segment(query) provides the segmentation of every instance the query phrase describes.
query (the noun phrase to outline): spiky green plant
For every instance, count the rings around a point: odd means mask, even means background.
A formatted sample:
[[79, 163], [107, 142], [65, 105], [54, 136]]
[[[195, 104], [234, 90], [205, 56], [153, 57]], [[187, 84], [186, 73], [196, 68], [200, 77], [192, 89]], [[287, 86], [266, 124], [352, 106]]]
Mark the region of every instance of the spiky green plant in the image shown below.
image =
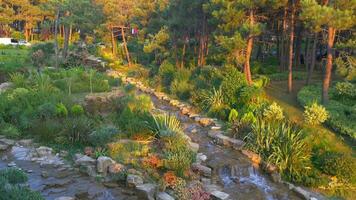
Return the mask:
[[298, 176], [306, 170], [309, 166], [310, 156], [311, 154], [307, 144], [304, 139], [303, 131], [291, 124], [284, 122], [272, 122], [259, 119], [252, 125], [252, 132], [246, 137], [247, 143], [247, 147], [259, 154], [266, 160], [270, 163], [275, 164], [279, 170], [283, 175], [289, 179], [291, 179]]
[[223, 93], [221, 87], [219, 89], [213, 88], [213, 90], [207, 92], [202, 94], [202, 102], [203, 108], [207, 110], [211, 108], [212, 107], [221, 107], [225, 104], [224, 99]]
[[179, 120], [173, 115], [169, 114], [164, 114], [162, 115], [155, 115], [153, 116], [154, 122], [154, 126], [153, 128], [156, 133], [157, 133], [159, 137], [169, 136], [173, 134], [181, 133], [182, 131], [181, 125]]
[[10, 79], [12, 83], [13, 83], [15, 87], [19, 87], [24, 88], [27, 86], [26, 79], [25, 75], [21, 73], [17, 72], [10, 74]]

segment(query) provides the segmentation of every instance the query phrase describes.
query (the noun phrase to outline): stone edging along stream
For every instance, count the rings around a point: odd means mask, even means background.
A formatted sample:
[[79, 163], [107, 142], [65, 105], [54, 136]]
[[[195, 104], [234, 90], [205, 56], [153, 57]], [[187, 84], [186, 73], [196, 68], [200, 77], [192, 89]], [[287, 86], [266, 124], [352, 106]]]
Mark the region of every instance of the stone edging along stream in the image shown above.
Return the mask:
[[232, 148], [239, 151], [250, 159], [254, 165], [260, 167], [266, 171], [270, 175], [272, 180], [276, 182], [282, 183], [288, 186], [290, 190], [294, 191], [296, 193], [301, 197], [307, 200], [315, 200], [322, 197], [318, 194], [318, 198], [315, 197], [315, 193], [310, 192], [303, 188], [282, 180], [280, 175], [277, 171], [276, 167], [272, 165], [268, 164], [257, 154], [251, 151], [244, 149], [245, 142], [240, 140], [229, 137], [223, 134], [222, 127], [217, 120], [212, 118], [206, 117], [201, 114], [194, 112], [193, 106], [175, 99], [171, 98], [164, 93], [155, 91], [155, 90], [146, 86], [141, 82], [134, 78], [128, 77], [124, 74], [120, 72], [112, 70], [106, 71], [109, 76], [121, 78], [125, 84], [131, 84], [136, 86], [139, 90], [143, 92], [154, 96], [160, 100], [166, 101], [168, 103], [172, 106], [180, 110], [181, 114], [188, 116], [191, 119], [197, 122], [204, 127], [210, 127], [208, 134], [209, 137], [212, 138], [215, 143], [219, 145]]

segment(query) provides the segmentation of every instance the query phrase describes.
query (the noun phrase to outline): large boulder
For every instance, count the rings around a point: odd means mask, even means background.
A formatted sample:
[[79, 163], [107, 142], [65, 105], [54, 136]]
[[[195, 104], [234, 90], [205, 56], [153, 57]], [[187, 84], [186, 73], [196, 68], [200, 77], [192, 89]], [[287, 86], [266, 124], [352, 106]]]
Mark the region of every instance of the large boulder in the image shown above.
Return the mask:
[[143, 178], [140, 176], [132, 174], [128, 174], [126, 179], [126, 183], [128, 187], [135, 187], [139, 185], [142, 185], [143, 183]]
[[36, 149], [36, 150], [38, 157], [48, 157], [52, 156], [53, 149], [48, 147], [42, 146]]
[[109, 157], [104, 156], [100, 156], [97, 160], [97, 170], [98, 172], [103, 174], [105, 177], [107, 174], [109, 166], [114, 164], [116, 162], [114, 161]]
[[157, 185], [156, 184], [146, 183], [148, 184], [144, 184], [136, 186], [137, 194], [138, 198], [144, 200], [155, 200], [155, 194], [157, 189]]
[[211, 177], [212, 173], [212, 169], [199, 163], [193, 163], [192, 166], [192, 170], [202, 175], [207, 177]]
[[81, 157], [76, 159], [75, 162], [76, 165], [81, 166], [94, 165], [96, 164], [96, 160], [88, 156], [84, 155], [85, 156], [81, 156]]

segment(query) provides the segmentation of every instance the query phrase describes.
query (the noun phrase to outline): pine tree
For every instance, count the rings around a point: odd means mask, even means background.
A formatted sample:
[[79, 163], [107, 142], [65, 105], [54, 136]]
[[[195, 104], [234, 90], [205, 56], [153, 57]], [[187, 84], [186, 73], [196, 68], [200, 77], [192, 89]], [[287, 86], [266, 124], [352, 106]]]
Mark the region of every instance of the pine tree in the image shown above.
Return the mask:
[[259, 22], [258, 11], [259, 13], [260, 8], [264, 7], [267, 1], [265, 0], [250, 1], [240, 0], [211, 0], [211, 6], [214, 6], [213, 16], [221, 20], [219, 27], [222, 33], [222, 35], [217, 36], [218, 43], [222, 45], [224, 48], [228, 49], [233, 56], [236, 64], [243, 60], [243, 70], [245, 74], [246, 79], [249, 84], [252, 84], [252, 77], [250, 67], [250, 61], [254, 43], [254, 38], [260, 34], [262, 30], [262, 23]]
[[352, 0], [323, 0], [320, 4], [314, 0], [302, 0], [302, 6], [303, 10], [301, 15], [306, 21], [311, 26], [315, 28], [320, 30], [326, 28], [328, 33], [327, 42], [327, 63], [325, 68], [325, 72], [323, 81], [322, 92], [322, 103], [327, 104], [329, 100], [328, 94], [331, 81], [331, 77], [333, 62], [333, 49], [336, 35], [337, 31], [347, 30], [355, 26], [356, 20], [355, 11], [356, 5], [356, 1]]

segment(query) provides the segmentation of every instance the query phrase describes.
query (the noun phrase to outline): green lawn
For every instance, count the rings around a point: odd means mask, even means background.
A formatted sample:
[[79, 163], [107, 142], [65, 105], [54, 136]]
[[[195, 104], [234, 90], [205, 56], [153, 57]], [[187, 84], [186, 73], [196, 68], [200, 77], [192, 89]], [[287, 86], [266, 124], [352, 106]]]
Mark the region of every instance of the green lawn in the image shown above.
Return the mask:
[[[294, 81], [294, 90], [292, 94], [288, 94], [286, 91], [287, 83], [284, 81], [274, 81], [267, 89], [267, 97], [272, 101], [276, 102], [283, 107], [286, 114], [290, 120], [298, 124], [302, 125], [304, 124], [303, 111], [303, 107], [298, 104], [297, 100], [296, 95], [301, 88], [304, 84], [304, 81]], [[352, 141], [348, 139], [343, 137], [329, 129], [321, 125], [319, 126], [313, 127], [313, 129], [310, 129], [308, 137], [311, 143], [317, 145], [324, 145], [331, 149], [329, 150], [334, 150], [338, 152], [341, 152], [355, 156], [356, 148]]]

